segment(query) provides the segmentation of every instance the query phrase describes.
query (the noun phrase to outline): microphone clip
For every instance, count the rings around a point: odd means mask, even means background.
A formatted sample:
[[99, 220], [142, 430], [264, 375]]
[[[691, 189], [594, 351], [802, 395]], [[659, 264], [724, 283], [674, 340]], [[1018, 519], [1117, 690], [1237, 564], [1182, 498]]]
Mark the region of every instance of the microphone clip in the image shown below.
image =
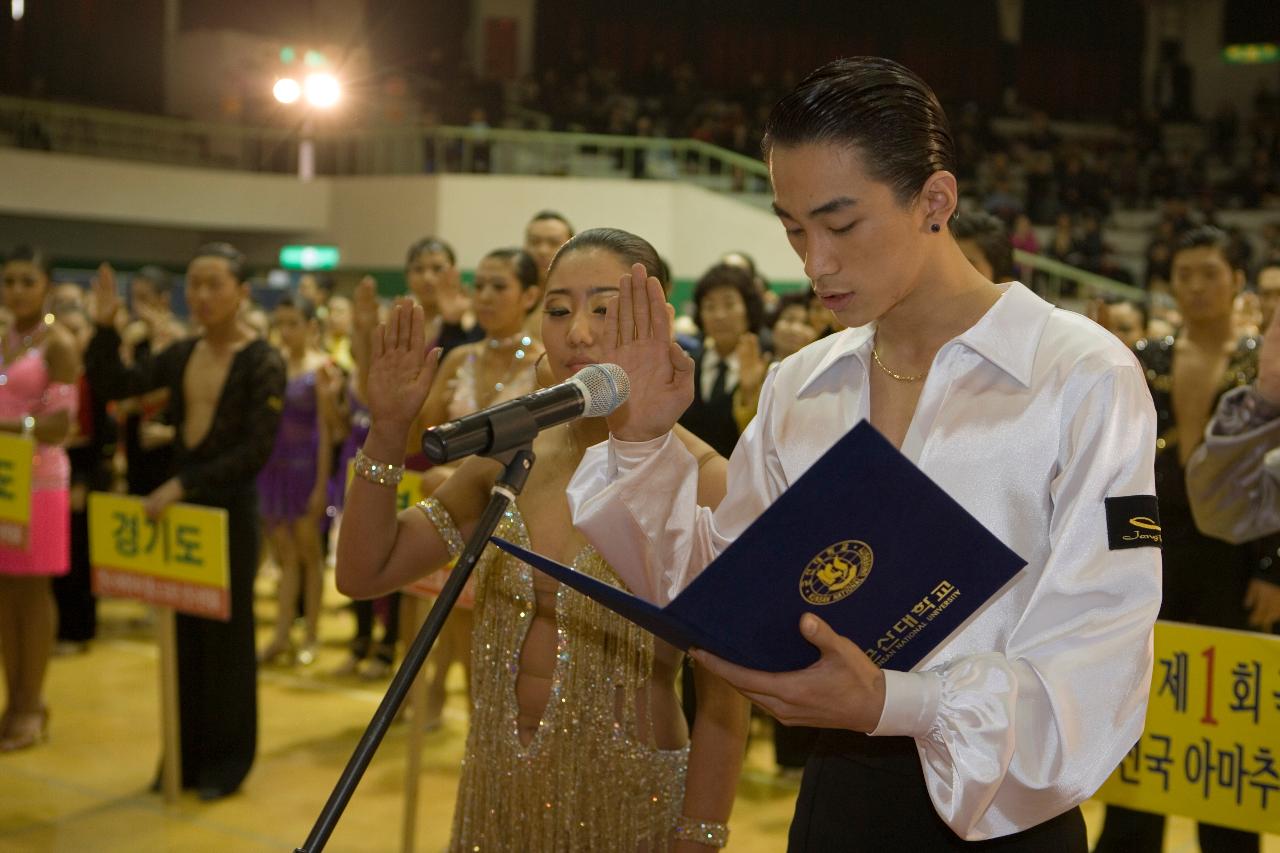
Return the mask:
[[522, 449], [529, 449], [539, 430], [536, 420], [525, 405], [500, 406], [492, 412], [488, 422], [491, 433], [489, 446], [480, 455], [509, 465], [516, 453]]

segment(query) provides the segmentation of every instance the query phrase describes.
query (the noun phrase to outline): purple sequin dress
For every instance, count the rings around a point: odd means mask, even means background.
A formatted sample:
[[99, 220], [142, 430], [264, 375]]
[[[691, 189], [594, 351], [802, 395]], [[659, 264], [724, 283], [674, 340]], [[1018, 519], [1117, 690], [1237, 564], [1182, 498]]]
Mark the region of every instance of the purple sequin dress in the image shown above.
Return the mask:
[[343, 508], [349, 467], [356, 454], [357, 450], [363, 446], [369, 432], [371, 423], [369, 411], [352, 386], [348, 386], [348, 394], [350, 417], [350, 430], [340, 449], [338, 458], [329, 485], [329, 505], [339, 512]]
[[289, 379], [286, 386], [279, 428], [271, 456], [257, 479], [261, 515], [269, 523], [290, 522], [306, 515], [308, 500], [315, 484], [319, 436], [317, 420], [318, 405], [315, 372], [311, 371]]

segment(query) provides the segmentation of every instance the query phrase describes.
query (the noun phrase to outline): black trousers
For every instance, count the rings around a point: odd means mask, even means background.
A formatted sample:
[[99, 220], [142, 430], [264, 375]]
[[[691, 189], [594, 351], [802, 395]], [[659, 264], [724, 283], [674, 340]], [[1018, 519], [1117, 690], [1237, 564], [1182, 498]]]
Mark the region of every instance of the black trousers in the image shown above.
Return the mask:
[[388, 611], [382, 634], [381, 642], [375, 645], [373, 641], [373, 635], [375, 619], [375, 604], [379, 599], [369, 599], [353, 600], [351, 606], [356, 618], [356, 633], [351, 643], [351, 655], [364, 661], [371, 654], [389, 665], [394, 662], [395, 649], [399, 639], [399, 625], [401, 592], [394, 592], [384, 597]]
[[70, 512], [70, 561], [68, 574], [52, 578], [52, 590], [56, 602], [58, 615], [57, 640], [82, 643], [95, 639], [97, 624], [97, 603], [91, 589], [91, 579], [88, 514], [87, 510]]
[[781, 768], [804, 768], [822, 730], [803, 726], [786, 726], [774, 720], [774, 734], [775, 762]]
[[873, 738], [856, 733], [824, 731], [806, 766], [790, 832], [788, 850], [792, 853], [881, 853], [902, 853], [906, 851], [995, 851], [1002, 853], [1087, 853], [1087, 840], [1084, 819], [1078, 807], [1037, 826], [1014, 835], [978, 842], [963, 841], [939, 818], [928, 795], [913, 739], [904, 737]]
[[257, 720], [257, 670], [254, 633], [253, 588], [259, 549], [259, 523], [256, 493], [251, 487], [222, 500], [203, 500], [199, 503], [228, 509], [231, 620], [226, 622], [179, 614], [175, 618], [183, 786], [218, 795], [226, 795], [238, 789], [251, 768], [256, 752]]

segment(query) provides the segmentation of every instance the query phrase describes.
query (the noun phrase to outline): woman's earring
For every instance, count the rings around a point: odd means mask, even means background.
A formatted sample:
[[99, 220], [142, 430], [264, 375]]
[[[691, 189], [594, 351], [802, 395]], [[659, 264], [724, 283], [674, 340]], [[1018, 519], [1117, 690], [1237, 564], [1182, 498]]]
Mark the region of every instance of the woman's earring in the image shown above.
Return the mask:
[[547, 362], [548, 353], [545, 349], [535, 362], [534, 366], [535, 380], [541, 388], [550, 387], [554, 382], [554, 377]]
[[931, 224], [930, 229], [934, 234], [940, 232], [941, 228], [940, 224], [935, 222]]

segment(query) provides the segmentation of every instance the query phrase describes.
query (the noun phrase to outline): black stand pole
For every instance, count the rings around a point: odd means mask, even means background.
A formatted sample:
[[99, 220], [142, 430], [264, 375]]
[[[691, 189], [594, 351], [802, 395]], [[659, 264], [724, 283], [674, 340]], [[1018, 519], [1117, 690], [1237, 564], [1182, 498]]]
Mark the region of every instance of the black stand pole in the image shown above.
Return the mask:
[[535, 459], [530, 446], [538, 428], [524, 408], [517, 408], [499, 423], [495, 414], [494, 434], [518, 435], [523, 444], [493, 457], [505, 464], [505, 471], [494, 484], [489, 502], [477, 525], [418, 634], [407, 650], [404, 658], [384, 697], [302, 847], [296, 848], [294, 853], [319, 853], [323, 849], [424, 662], [464, 586], [507, 507], [521, 493]]

